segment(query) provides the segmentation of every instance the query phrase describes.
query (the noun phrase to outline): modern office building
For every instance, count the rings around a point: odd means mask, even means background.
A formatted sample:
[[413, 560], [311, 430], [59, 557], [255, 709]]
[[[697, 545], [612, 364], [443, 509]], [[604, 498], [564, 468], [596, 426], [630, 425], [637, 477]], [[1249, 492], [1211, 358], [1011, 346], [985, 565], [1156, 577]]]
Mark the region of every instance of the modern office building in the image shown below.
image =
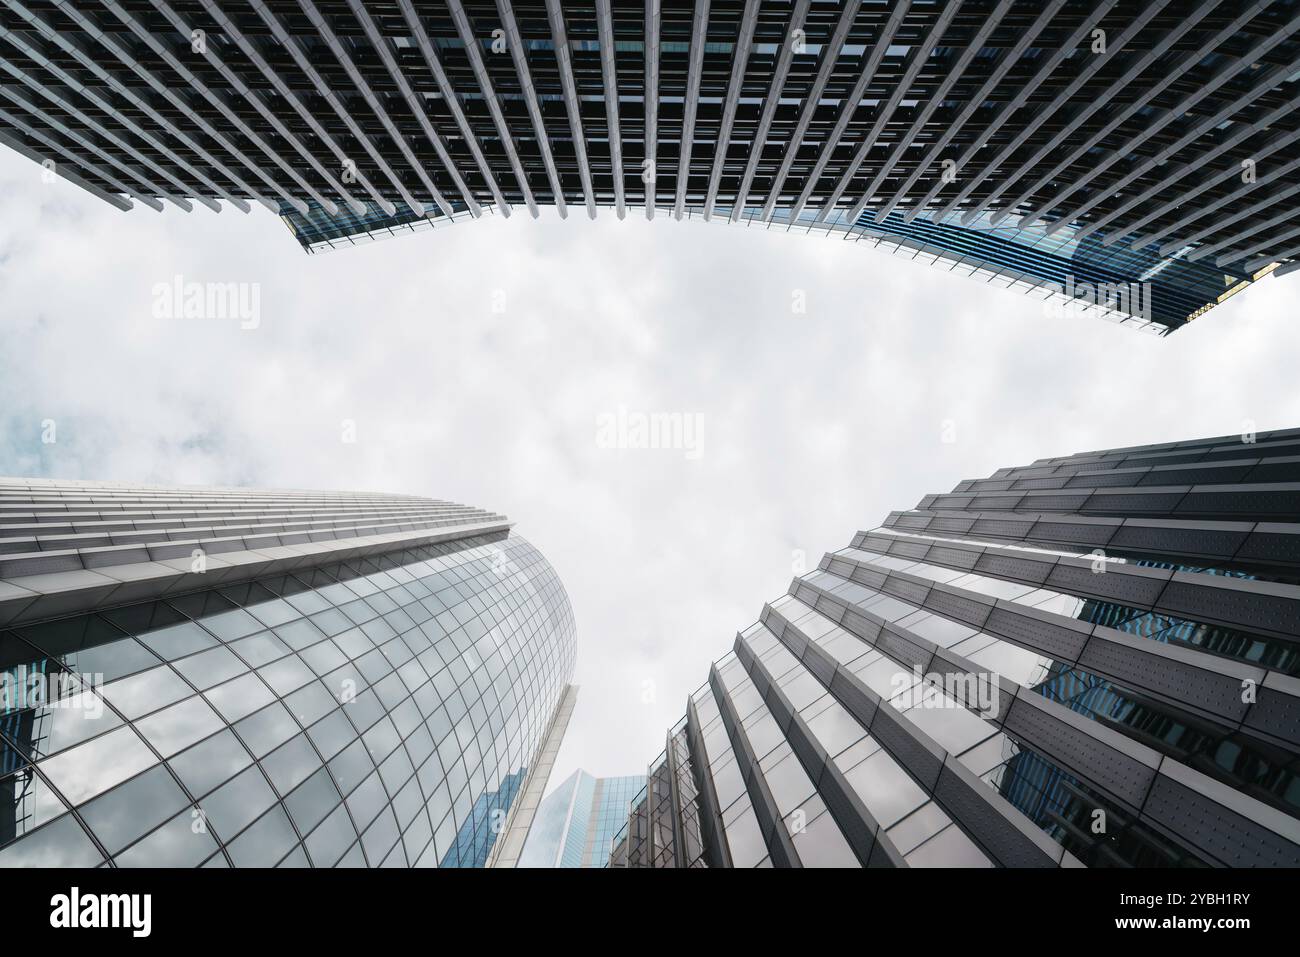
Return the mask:
[[0, 141], [119, 207], [268, 206], [309, 251], [491, 213], [612, 209], [829, 233], [1075, 302], [1074, 306], [1161, 333], [1177, 328], [1266, 274], [1300, 267], [1300, 41], [1300, 3], [1199, 0], [848, 0], [3, 0], [0, 4]]
[[542, 754], [555, 751], [571, 706], [575, 626], [566, 593], [547, 560], [497, 513], [419, 497], [357, 493], [173, 487], [25, 479], [0, 480], [0, 866], [483, 866], [499, 837], [517, 827], [519, 796], [545, 787]]
[[1081, 454], [1004, 469], [889, 515], [881, 527], [860, 533], [763, 609], [687, 702], [614, 849], [613, 867], [872, 866], [1300, 866], [1300, 428]]
[[646, 777], [642, 775], [597, 778], [578, 769], [543, 800], [538, 810], [518, 865], [522, 867], [544, 867], [587, 868], [607, 866], [615, 836], [626, 821], [631, 807], [646, 787]]

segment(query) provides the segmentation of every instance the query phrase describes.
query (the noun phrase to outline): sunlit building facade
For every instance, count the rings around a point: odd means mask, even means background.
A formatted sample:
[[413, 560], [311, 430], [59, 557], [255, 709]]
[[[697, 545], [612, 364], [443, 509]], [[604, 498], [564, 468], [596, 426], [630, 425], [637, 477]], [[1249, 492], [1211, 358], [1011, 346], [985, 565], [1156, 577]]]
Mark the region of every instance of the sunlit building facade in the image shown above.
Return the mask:
[[1044, 459], [963, 483], [856, 535], [763, 609], [690, 699], [616, 843], [610, 864], [621, 867], [881, 866], [1300, 867], [1300, 468], [1300, 429], [1178, 442]]
[[575, 665], [574, 623], [567, 596], [549, 563], [498, 514], [415, 496], [2, 479], [0, 491], [0, 866], [331, 867], [483, 866], [524, 790]]
[[640, 212], [821, 233], [873, 245], [1040, 294], [1156, 333], [1175, 330], [1263, 276], [1300, 267], [1297, 29], [1294, 4], [1059, 0], [952, 0], [878, 3], [793, 0], [159, 0], [105, 5], [9, 0], [0, 9], [0, 142], [117, 206], [269, 208], [313, 251], [488, 215]]

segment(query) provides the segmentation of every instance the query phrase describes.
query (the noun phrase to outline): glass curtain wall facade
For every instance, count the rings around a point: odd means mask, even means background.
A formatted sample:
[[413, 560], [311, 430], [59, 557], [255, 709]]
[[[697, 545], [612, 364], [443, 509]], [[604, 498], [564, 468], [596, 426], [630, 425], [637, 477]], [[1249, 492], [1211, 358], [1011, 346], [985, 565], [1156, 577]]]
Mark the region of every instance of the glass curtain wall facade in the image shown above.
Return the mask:
[[[764, 0], [142, 0], [100, 5], [8, 0], [0, 8], [0, 141], [119, 207], [264, 206], [280, 214], [305, 249], [323, 249], [488, 214], [640, 210], [859, 239], [1036, 291], [1060, 289], [1105, 315], [1162, 333], [1177, 328], [1270, 271], [1300, 267], [1300, 194], [1292, 184], [1300, 163], [1300, 9], [1294, 1], [1244, 4], [1175, 0], [950, 0], [877, 3]], [[1096, 290], [1098, 279], [1120, 286], [1116, 296]]]
[[612, 866], [1212, 866], [1257, 867], [1300, 865], [1300, 429], [1080, 454], [998, 471], [895, 513], [793, 581], [787, 594], [768, 604], [694, 694], [615, 845]]
[[0, 866], [482, 866], [529, 771], [575, 663], [574, 622], [565, 591], [546, 559], [499, 515], [446, 502], [403, 496], [240, 489], [204, 489], [7, 479], [0, 485]]
[[645, 787], [646, 778], [639, 775], [618, 777], [596, 778], [578, 769], [542, 801], [519, 863], [521, 867], [607, 867], [614, 837], [626, 820], [633, 801]]

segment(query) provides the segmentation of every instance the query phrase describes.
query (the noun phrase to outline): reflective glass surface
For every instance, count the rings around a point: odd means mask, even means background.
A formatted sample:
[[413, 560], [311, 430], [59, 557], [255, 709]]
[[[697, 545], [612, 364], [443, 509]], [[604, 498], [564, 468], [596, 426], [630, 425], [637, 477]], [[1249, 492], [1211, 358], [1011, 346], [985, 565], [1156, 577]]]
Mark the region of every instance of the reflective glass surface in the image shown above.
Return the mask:
[[548, 721], [575, 666], [574, 622], [567, 597], [551, 566], [527, 540], [499, 533], [317, 567], [162, 600], [0, 631], [0, 673], [8, 687], [32, 692], [8, 697], [0, 714], [0, 865], [227, 866], [482, 866], [539, 749]]

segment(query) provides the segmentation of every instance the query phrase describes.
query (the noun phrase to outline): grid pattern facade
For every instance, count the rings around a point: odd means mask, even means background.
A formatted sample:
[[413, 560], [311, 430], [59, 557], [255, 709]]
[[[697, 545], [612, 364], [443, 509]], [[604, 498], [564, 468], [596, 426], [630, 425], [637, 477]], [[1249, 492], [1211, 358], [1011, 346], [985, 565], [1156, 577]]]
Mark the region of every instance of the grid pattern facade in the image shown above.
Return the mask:
[[793, 582], [712, 668], [659, 757], [610, 857], [614, 866], [1300, 866], [1300, 429], [1082, 454], [1003, 469], [897, 512]]
[[[152, 487], [4, 480], [0, 485], [0, 556], [74, 557], [85, 567], [0, 578], [0, 587], [29, 597], [6, 603], [0, 641], [0, 866], [482, 866], [529, 771], [575, 663], [574, 621], [564, 588], [541, 554], [488, 512], [415, 497]], [[186, 528], [182, 559], [97, 564], [102, 548], [135, 549], [101, 543], [116, 527], [149, 528], [150, 543]], [[377, 511], [407, 513], [408, 531], [363, 535]], [[196, 571], [189, 556], [196, 541], [215, 551], [208, 568]], [[118, 589], [86, 588], [85, 575], [116, 576]], [[149, 599], [120, 602], [134, 580], [146, 584]], [[245, 527], [263, 551], [243, 551], [249, 539], [216, 534]], [[34, 571], [16, 557], [0, 563], [4, 574]], [[174, 569], [168, 582], [157, 581], [159, 563]], [[299, 540], [301, 525], [319, 529]]]
[[[1140, 282], [1178, 263], [1196, 292], [1144, 320], [1173, 329], [1275, 266], [1300, 264], [1298, 83], [1300, 3], [1202, 0], [943, 0], [444, 0], [5, 0], [0, 6], [0, 140], [119, 206], [264, 205], [283, 215], [305, 246], [317, 248], [493, 211], [610, 208], [835, 232], [1033, 285], [1051, 284], [1074, 246], [1088, 244], [1085, 265]], [[1005, 245], [996, 227], [1026, 232], [1018, 241], [1050, 260], [977, 256], [980, 244]]]
[[631, 804], [646, 784], [645, 776], [596, 778], [579, 769], [544, 799], [540, 806], [519, 866], [528, 867], [606, 867], [614, 837], [626, 821]]

